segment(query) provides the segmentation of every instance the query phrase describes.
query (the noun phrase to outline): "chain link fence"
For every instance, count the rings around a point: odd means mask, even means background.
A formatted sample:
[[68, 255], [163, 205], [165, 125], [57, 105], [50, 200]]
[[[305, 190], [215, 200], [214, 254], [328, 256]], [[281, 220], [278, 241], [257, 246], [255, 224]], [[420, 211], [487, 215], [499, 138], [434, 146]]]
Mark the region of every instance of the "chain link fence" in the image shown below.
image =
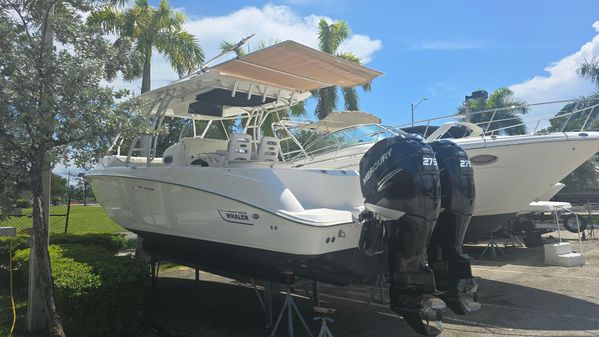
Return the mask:
[[[51, 233], [72, 233], [76, 234], [89, 233], [114, 233], [123, 232], [127, 231], [111, 220], [99, 204], [73, 202], [69, 204], [50, 206], [49, 229]], [[0, 220], [0, 226], [11, 226], [16, 227], [18, 233], [23, 233], [32, 227], [32, 208], [25, 208], [23, 209], [18, 209], [16, 213], [7, 216], [2, 220]]]

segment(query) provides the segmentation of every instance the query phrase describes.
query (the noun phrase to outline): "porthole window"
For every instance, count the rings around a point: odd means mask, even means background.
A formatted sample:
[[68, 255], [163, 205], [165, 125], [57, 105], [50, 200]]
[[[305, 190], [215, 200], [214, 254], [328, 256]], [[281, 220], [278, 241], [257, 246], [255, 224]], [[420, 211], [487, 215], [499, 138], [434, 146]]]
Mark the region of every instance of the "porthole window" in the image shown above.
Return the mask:
[[168, 155], [163, 158], [163, 163], [167, 165], [173, 164], [172, 163], [174, 159], [175, 158], [171, 155]]

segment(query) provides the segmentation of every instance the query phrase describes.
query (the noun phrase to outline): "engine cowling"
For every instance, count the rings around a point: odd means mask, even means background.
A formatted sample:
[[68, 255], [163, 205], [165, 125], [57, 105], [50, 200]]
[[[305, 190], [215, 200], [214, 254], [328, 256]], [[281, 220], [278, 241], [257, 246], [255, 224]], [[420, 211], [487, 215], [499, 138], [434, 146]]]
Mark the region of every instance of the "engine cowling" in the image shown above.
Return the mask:
[[480, 305], [475, 301], [477, 288], [476, 282], [472, 276], [470, 263], [462, 254], [462, 248], [464, 237], [474, 209], [475, 194], [474, 175], [471, 163], [466, 152], [454, 143], [447, 139], [428, 143], [434, 151], [440, 171], [441, 187], [441, 205], [442, 211], [438, 218], [428, 246], [428, 261], [434, 272], [437, 289], [444, 292], [440, 296], [455, 313], [462, 314], [480, 309]]
[[[439, 171], [433, 150], [419, 138], [409, 135], [401, 135], [379, 141], [366, 152], [360, 163], [360, 173], [362, 193], [365, 199], [365, 215], [362, 219], [370, 219], [368, 224], [371, 228], [376, 223], [375, 219], [384, 224], [389, 268], [391, 308], [405, 318], [415, 331], [424, 334], [429, 334], [428, 327], [424, 326], [422, 319], [430, 319], [431, 313], [440, 314], [432, 296], [436, 291], [435, 280], [432, 270], [427, 266], [426, 253], [428, 243], [440, 211], [441, 201], [441, 189]], [[361, 238], [361, 247], [369, 239]], [[441, 317], [432, 317], [435, 321]]]

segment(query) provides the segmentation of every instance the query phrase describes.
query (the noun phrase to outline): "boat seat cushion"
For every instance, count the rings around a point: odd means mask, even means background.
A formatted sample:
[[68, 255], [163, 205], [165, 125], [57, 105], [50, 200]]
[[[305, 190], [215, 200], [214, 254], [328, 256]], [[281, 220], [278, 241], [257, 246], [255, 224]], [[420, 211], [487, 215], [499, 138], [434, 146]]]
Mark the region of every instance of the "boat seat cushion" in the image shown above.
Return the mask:
[[230, 139], [228, 144], [227, 155], [227, 161], [247, 161], [251, 160], [252, 150], [252, 136], [247, 134], [239, 134], [235, 133], [230, 135]]
[[257, 160], [259, 161], [274, 162], [278, 161], [279, 144], [279, 140], [274, 137], [265, 137], [267, 136], [261, 138], [258, 148], [257, 156]]

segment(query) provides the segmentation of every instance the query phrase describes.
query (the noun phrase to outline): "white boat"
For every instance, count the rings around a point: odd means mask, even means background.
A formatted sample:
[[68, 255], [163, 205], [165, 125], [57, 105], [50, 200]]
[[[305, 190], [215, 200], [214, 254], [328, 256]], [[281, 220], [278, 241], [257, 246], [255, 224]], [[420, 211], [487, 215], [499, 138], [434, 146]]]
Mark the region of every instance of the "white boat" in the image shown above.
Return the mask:
[[[184, 137], [166, 149], [161, 158], [156, 158], [157, 136], [136, 137], [127, 155], [106, 156], [87, 176], [99, 202], [113, 220], [143, 238], [144, 249], [153, 255], [160, 255], [214, 272], [249, 276], [284, 283], [290, 275], [341, 285], [366, 278], [374, 278], [384, 270], [391, 269], [391, 290], [392, 308], [405, 317], [418, 332], [427, 332], [421, 320], [436, 313], [430, 304], [436, 291], [434, 277], [426, 262], [427, 243], [440, 211], [440, 188], [439, 171], [431, 148], [415, 136], [390, 137], [387, 145], [383, 143], [384, 157], [371, 156], [370, 179], [360, 179], [360, 173], [350, 169], [293, 168], [279, 161], [280, 139], [260, 136], [260, 127], [268, 115], [290, 107], [309, 97], [310, 91], [333, 85], [351, 87], [371, 81], [381, 73], [292, 42], [288, 41], [200, 71], [140, 97], [153, 114], [152, 125], [158, 131], [165, 116], [193, 119], [194, 137]], [[226, 120], [245, 118], [245, 128], [222, 139], [211, 139], [205, 136], [212, 127], [224, 127]], [[377, 185], [384, 178], [387, 189], [364, 194], [366, 181]], [[396, 179], [389, 172], [401, 171], [408, 163], [410, 173]], [[385, 237], [393, 242], [388, 250], [376, 240]], [[397, 179], [409, 180], [411, 188], [398, 188]], [[397, 161], [395, 153], [408, 153], [406, 161]], [[364, 215], [369, 216], [368, 233], [364, 234]], [[204, 130], [196, 130], [196, 120], [204, 121]], [[391, 234], [382, 235], [386, 227]]]
[[[248, 123], [244, 131], [230, 135], [229, 140], [189, 137], [182, 139], [165, 150], [162, 158], [155, 158], [157, 137], [139, 137], [134, 141], [127, 156], [108, 156], [87, 175], [99, 202], [113, 220], [144, 238], [144, 248], [209, 268], [221, 269], [267, 279], [284, 279], [282, 271], [293, 271], [299, 276], [345, 285], [358, 275], [376, 273], [377, 263], [360, 263], [360, 258], [370, 257], [355, 254], [362, 227], [352, 218], [364, 208], [358, 173], [351, 170], [294, 169], [276, 166], [278, 139], [260, 136]], [[263, 112], [285, 109], [309, 97], [310, 91], [332, 85], [354, 86], [370, 81], [380, 73], [289, 41], [212, 67], [140, 96], [145, 105], [151, 109], [155, 129], [165, 116], [184, 118], [218, 124], [224, 121], [244, 117], [249, 121], [261, 117]]]
[[[423, 126], [420, 131], [427, 135], [426, 141], [448, 138], [466, 151], [471, 160], [477, 192], [474, 211], [466, 237], [466, 241], [473, 241], [483, 238], [488, 238], [489, 232], [497, 229], [517, 213], [526, 208], [528, 204], [599, 151], [599, 132], [590, 131], [564, 132], [510, 136], [489, 136], [493, 131], [485, 131], [477, 125], [461, 122], [448, 122], [438, 128]], [[280, 132], [293, 134], [292, 127], [316, 134], [305, 144], [296, 144], [295, 149], [286, 155], [288, 165], [292, 167], [350, 169], [358, 169], [360, 158], [378, 140], [403, 132], [404, 128], [383, 126], [375, 116], [359, 112], [340, 112], [316, 123], [301, 124], [285, 121], [274, 126]], [[460, 138], [447, 137], [452, 132], [460, 134]], [[406, 131], [415, 130], [406, 127]]]

